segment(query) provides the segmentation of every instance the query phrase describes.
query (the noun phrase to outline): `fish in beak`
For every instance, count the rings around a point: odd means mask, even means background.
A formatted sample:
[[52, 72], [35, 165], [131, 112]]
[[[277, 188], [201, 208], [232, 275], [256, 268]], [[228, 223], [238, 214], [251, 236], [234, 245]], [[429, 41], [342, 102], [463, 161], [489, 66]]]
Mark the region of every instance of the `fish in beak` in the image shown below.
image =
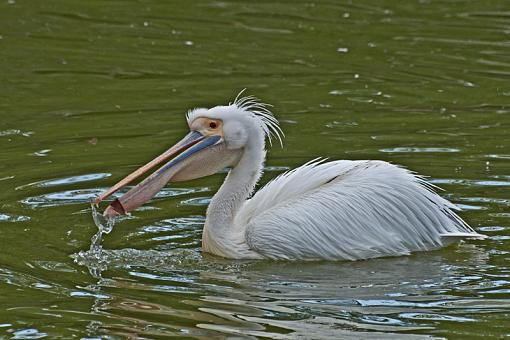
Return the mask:
[[213, 174], [226, 167], [238, 162], [239, 153], [226, 148], [221, 135], [204, 135], [197, 131], [190, 131], [183, 139], [156, 158], [138, 169], [117, 183], [108, 190], [97, 197], [95, 201], [96, 205], [139, 177], [160, 164], [165, 163], [153, 173], [118, 199], [114, 200], [102, 214], [107, 217], [112, 217], [130, 212], [147, 202], [169, 182], [189, 180]]

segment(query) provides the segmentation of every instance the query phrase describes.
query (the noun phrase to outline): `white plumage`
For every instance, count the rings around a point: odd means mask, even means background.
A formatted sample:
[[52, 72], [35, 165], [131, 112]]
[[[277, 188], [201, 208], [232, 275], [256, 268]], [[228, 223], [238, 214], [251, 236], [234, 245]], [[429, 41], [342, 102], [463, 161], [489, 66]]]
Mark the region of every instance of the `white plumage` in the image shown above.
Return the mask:
[[[412, 252], [436, 249], [463, 238], [485, 238], [470, 227], [454, 212], [455, 206], [435, 193], [432, 186], [422, 178], [401, 167], [382, 161], [325, 161], [316, 159], [277, 177], [250, 198], [261, 175], [265, 158], [265, 139], [273, 135], [281, 141], [282, 131], [267, 105], [259, 102], [253, 97], [236, 98], [233, 104], [206, 109], [196, 109], [189, 112], [187, 118], [191, 130], [209, 138], [215, 138], [207, 148], [199, 148], [187, 158], [171, 168], [170, 181], [191, 179], [208, 175], [225, 166], [232, 167], [223, 184], [213, 198], [207, 210], [202, 242], [203, 250], [223, 257], [240, 259], [355, 260], [386, 256], [406, 255]], [[148, 179], [126, 195], [125, 205], [129, 206], [137, 196], [148, 197], [146, 186], [151, 194], [160, 183], [152, 175], [155, 179]]]
[[354, 260], [385, 256], [404, 255], [414, 251], [432, 250], [451, 242], [446, 236], [452, 234], [470, 237], [475, 236], [474, 231], [459, 217], [453, 212], [454, 206], [433, 192], [423, 179], [404, 169], [383, 161], [343, 161], [324, 162], [311, 162], [280, 176], [257, 193], [242, 206], [235, 222], [246, 225], [246, 239], [251, 248], [266, 257], [274, 259], [343, 259]]

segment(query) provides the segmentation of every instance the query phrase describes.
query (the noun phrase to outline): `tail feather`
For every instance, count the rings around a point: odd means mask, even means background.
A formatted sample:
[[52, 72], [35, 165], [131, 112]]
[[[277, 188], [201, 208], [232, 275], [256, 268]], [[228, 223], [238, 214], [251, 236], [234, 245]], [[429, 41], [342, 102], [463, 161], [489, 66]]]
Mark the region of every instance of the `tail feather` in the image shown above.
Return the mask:
[[464, 239], [475, 239], [482, 240], [487, 238], [487, 236], [482, 234], [476, 233], [477, 232], [471, 233], [458, 232], [456, 233], [448, 233], [440, 234], [441, 238], [448, 241], [449, 242], [455, 242]]

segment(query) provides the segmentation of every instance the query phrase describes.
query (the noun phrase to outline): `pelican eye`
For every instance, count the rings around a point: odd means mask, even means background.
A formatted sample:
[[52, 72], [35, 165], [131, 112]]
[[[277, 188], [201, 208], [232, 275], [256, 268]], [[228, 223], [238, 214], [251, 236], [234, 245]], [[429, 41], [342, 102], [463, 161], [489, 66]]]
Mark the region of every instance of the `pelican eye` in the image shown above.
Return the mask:
[[213, 129], [217, 128], [217, 124], [214, 122], [210, 122], [209, 125], [210, 128]]

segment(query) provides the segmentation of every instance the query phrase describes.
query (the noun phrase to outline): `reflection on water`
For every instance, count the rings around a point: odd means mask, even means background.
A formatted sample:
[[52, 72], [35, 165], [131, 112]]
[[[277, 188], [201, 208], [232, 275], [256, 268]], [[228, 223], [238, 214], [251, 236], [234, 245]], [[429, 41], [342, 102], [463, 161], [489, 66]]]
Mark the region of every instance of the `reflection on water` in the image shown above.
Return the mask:
[[[0, 339], [64, 338], [104, 339], [189, 337], [202, 338], [359, 339], [507, 337], [510, 332], [510, 221], [508, 188], [510, 184], [509, 108], [508, 7], [506, 0], [482, 1], [415, 1], [297, 2], [201, 1], [75, 2], [57, 0], [36, 2], [0, 1], [2, 98], [0, 106]], [[117, 180], [175, 143], [185, 131], [184, 112], [194, 107], [207, 107], [231, 101], [242, 88], [272, 104], [285, 132], [284, 148], [271, 147], [262, 182], [315, 157], [386, 160], [430, 177], [430, 181], [446, 190], [440, 193], [464, 209], [461, 216], [488, 239], [405, 257], [353, 262], [322, 262], [308, 263], [226, 260], [200, 253], [205, 208], [227, 171], [209, 178], [167, 186], [152, 202], [120, 221], [92, 252], [89, 239], [98, 231], [91, 218], [90, 201]]]
[[[105, 280], [100, 278], [97, 284], [93, 286], [95, 293], [103, 292], [94, 305], [94, 311], [108, 316], [111, 321], [95, 325], [108, 333], [112, 326], [119, 332], [133, 332], [147, 336], [176, 334], [177, 325], [167, 320], [187, 320], [198, 323], [195, 328], [181, 329], [179, 334], [201, 334], [200, 329], [212, 330], [234, 335], [239, 334], [289, 339], [298, 337], [329, 338], [336, 332], [347, 337], [365, 336], [380, 338], [386, 333], [405, 332], [398, 336], [406, 338], [409, 333], [431, 329], [431, 322], [475, 323], [483, 319], [487, 313], [507, 312], [510, 307], [510, 299], [504, 297], [509, 286], [508, 274], [497, 276], [486, 274], [492, 266], [487, 263], [489, 257], [482, 249], [465, 245], [452, 252], [437, 252], [409, 257], [342, 263], [289, 263], [246, 261], [228, 261], [210, 257], [203, 257], [195, 251], [180, 251], [162, 252], [127, 249], [105, 251], [100, 262], [84, 253], [75, 256], [75, 261], [88, 267], [91, 272], [106, 271], [112, 267], [126, 270], [127, 277]], [[147, 291], [181, 295], [179, 309], [143, 298]], [[157, 333], [140, 326], [140, 321], [162, 316]]]

